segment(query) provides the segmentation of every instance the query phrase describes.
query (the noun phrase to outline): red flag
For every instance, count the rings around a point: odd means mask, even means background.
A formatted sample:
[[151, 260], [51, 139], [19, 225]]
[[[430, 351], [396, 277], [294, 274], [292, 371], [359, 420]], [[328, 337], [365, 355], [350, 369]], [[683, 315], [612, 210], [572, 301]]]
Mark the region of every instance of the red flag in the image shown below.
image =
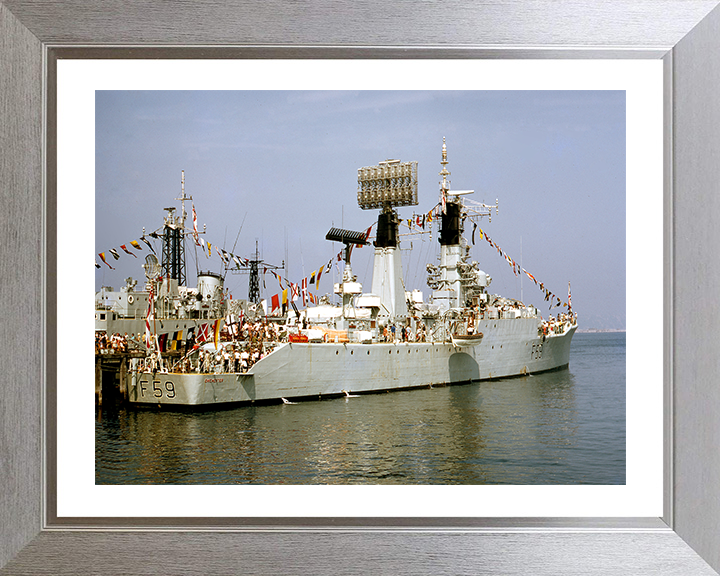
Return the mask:
[[279, 309], [280, 304], [279, 303], [279, 296], [280, 295], [276, 294], [272, 296], [271, 301], [271, 313], [274, 313], [275, 310]]
[[321, 266], [318, 272], [316, 283], [316, 290], [320, 289], [319, 288], [319, 284], [320, 280], [324, 267], [324, 264], [323, 266]]
[[132, 256], [136, 258], [138, 257], [133, 253], [128, 250], [125, 244], [120, 246], [123, 250], [123, 251]]
[[196, 340], [197, 343], [201, 343], [206, 342], [209, 338], [209, 324], [205, 323], [198, 327], [198, 334]]
[[200, 246], [199, 235], [197, 227], [197, 220], [196, 211], [193, 202], [192, 206], [193, 226], [193, 235], [196, 245]]
[[303, 302], [303, 306], [307, 306], [308, 283], [308, 280], [306, 276], [301, 282], [301, 290]]
[[109, 268], [114, 269], [105, 259], [104, 252], [100, 253], [99, 254], [99, 255], [102, 260]]

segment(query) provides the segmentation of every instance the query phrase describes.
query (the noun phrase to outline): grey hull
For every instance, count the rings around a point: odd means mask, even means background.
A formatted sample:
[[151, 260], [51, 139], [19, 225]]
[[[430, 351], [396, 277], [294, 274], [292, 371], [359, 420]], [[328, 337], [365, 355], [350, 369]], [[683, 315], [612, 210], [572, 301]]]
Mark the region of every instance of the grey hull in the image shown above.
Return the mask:
[[560, 335], [538, 336], [536, 320], [519, 318], [482, 321], [477, 328], [484, 333], [480, 343], [423, 343], [419, 342], [362, 344], [356, 343], [286, 343], [258, 362], [246, 373], [155, 373], [129, 374], [128, 386], [130, 403], [191, 406], [287, 399], [318, 398], [352, 392], [362, 393], [499, 378], [540, 372], [566, 367], [569, 363], [570, 346], [575, 327]]

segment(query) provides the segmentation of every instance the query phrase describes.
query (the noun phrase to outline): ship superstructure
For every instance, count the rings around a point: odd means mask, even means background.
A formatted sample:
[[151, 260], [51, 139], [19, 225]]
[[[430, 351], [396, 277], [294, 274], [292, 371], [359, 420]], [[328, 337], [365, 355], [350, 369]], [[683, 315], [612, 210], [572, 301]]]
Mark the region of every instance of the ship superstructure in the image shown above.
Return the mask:
[[131, 339], [137, 347], [142, 348], [148, 313], [152, 307], [154, 323], [151, 328], [164, 348], [167, 341], [168, 349], [174, 340], [176, 349], [178, 341], [184, 341], [197, 334], [199, 328], [223, 319], [227, 312], [228, 303], [224, 291], [224, 276], [211, 271], [198, 271], [196, 287], [187, 287], [186, 253], [185, 238], [199, 233], [186, 227], [187, 214], [185, 202], [193, 199], [185, 194], [185, 179], [183, 170], [181, 180], [180, 211], [178, 215], [175, 207], [164, 208], [167, 213], [160, 228], [149, 233], [143, 228], [142, 240], [152, 249], [149, 238], [161, 241], [161, 260], [153, 253], [147, 255], [143, 265], [146, 281], [142, 288], [138, 289], [138, 281], [130, 277], [125, 280], [125, 284], [119, 291], [105, 285], [95, 296], [95, 332], [116, 335]]
[[438, 385], [529, 374], [568, 367], [571, 339], [578, 326], [572, 312], [545, 321], [535, 307], [490, 293], [491, 278], [469, 259], [470, 248], [463, 235], [465, 223], [491, 217], [493, 206], [465, 201], [471, 190], [451, 190], [446, 145], [443, 140], [439, 202], [436, 213], [440, 220], [440, 254], [438, 263], [427, 264], [428, 284], [433, 291], [427, 303], [420, 292], [404, 290], [399, 242], [397, 207], [417, 205], [417, 163], [389, 160], [358, 170], [358, 203], [362, 209], [379, 209], [371, 292], [364, 292], [350, 266], [351, 247], [367, 243], [367, 233], [332, 228], [325, 238], [345, 244], [343, 278], [333, 288], [342, 301], [336, 305], [325, 302], [290, 315], [276, 338], [251, 346], [246, 335], [257, 333], [257, 326], [241, 327], [232, 338], [217, 347], [205, 345], [187, 356], [182, 362], [164, 370], [137, 359], [128, 376], [129, 400], [135, 403], [193, 405], [298, 399]]

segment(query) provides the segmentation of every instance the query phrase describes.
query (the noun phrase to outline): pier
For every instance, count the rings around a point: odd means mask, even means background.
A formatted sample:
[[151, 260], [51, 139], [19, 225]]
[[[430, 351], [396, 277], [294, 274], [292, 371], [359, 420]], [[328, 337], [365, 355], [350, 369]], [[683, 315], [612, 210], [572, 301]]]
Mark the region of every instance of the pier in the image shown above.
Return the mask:
[[[113, 351], [108, 349], [97, 352], [95, 356], [95, 397], [97, 406], [102, 406], [103, 400], [123, 403], [127, 402], [128, 394], [126, 377], [130, 360], [134, 358], [145, 358], [145, 352], [137, 350], [125, 351]], [[171, 361], [177, 360], [181, 353], [177, 351], [168, 351], [162, 355]]]

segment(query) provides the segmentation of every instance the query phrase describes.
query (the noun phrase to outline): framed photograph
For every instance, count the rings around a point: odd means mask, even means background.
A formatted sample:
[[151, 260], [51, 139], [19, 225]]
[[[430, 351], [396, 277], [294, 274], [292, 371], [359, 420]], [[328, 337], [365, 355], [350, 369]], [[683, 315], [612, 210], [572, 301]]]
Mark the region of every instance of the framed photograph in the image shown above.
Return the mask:
[[[640, 258], [651, 268], [662, 268], [662, 61], [440, 61], [304, 60], [299, 62], [62, 60], [57, 63], [58, 129], [58, 154], [58, 245], [71, 245], [77, 221], [96, 223], [96, 268], [82, 265], [94, 257], [91, 247], [58, 253], [58, 324], [66, 328], [58, 346], [58, 517], [163, 516], [224, 516], [351, 517], [658, 516], [662, 515], [662, 317], [648, 319], [629, 309], [628, 363], [625, 359], [625, 299], [644, 298], [646, 307], [662, 309], [662, 296], [624, 262]], [[336, 337], [343, 329], [331, 291], [345, 277], [337, 258], [343, 248], [324, 239], [328, 228], [370, 231], [370, 241], [382, 239], [377, 209], [356, 207], [356, 164], [366, 167], [387, 157], [416, 159], [417, 199], [397, 209], [401, 277], [393, 280], [416, 295], [412, 316], [393, 322], [378, 311], [376, 325], [388, 324], [388, 334], [373, 334], [372, 320], [347, 314], [370, 342], [289, 343], [251, 370], [241, 389], [265, 393], [275, 405], [216, 409], [234, 396], [211, 387], [232, 376], [205, 353], [203, 363], [157, 385], [128, 385], [130, 403], [151, 403], [152, 411], [114, 406], [114, 387], [105, 385], [95, 410], [73, 394], [78, 381], [91, 381], [98, 360], [109, 365], [118, 356], [107, 342], [93, 361], [76, 350], [94, 328], [69, 316], [88, 296], [67, 286], [93, 284], [97, 293], [121, 302], [144, 300], [142, 258], [161, 257], [170, 273], [167, 243], [151, 236], [179, 187], [189, 213], [197, 214], [199, 244], [186, 242], [183, 289], [201, 283], [209, 269], [229, 292], [228, 308], [238, 304], [244, 331], [256, 331], [268, 317], [278, 329], [305, 335], [290, 306], [283, 316], [279, 302], [288, 281], [311, 289], [293, 301], [301, 314], [312, 314], [312, 328]], [[479, 349], [438, 335], [434, 312], [448, 292], [428, 289], [427, 263], [442, 261], [438, 229], [449, 226], [436, 185], [444, 164], [453, 181], [445, 204], [463, 211], [466, 259], [492, 278], [492, 285], [472, 289], [489, 300], [467, 310], [482, 333]], [[380, 294], [385, 309], [395, 309], [399, 302], [377, 288], [388, 249], [356, 247], [352, 253], [353, 289]], [[164, 414], [188, 396], [184, 380], [205, 372], [200, 408], [209, 414]], [[243, 303], [256, 242], [265, 256], [257, 277], [260, 319]], [[99, 306], [95, 331], [136, 342], [145, 320], [132, 318], [135, 328], [108, 328], [100, 316], [114, 313]], [[474, 379], [490, 382], [449, 388], [443, 383], [471, 379], [436, 373], [444, 364], [459, 372], [461, 359], [478, 368]], [[251, 335], [235, 338], [219, 333], [219, 343], [252, 351]], [[506, 349], [517, 362], [515, 380], [499, 372]], [[154, 329], [183, 330], [158, 307]], [[517, 345], [492, 331], [527, 326]], [[577, 335], [560, 322], [576, 310], [581, 318]], [[221, 230], [243, 227], [234, 243], [222, 244]], [[409, 394], [365, 394], [394, 388], [415, 388]], [[573, 359], [564, 357], [560, 343], [572, 337]], [[575, 307], [568, 303], [567, 283], [553, 279], [571, 277]], [[162, 454], [178, 451], [179, 467], [170, 466]], [[167, 500], [156, 485], [179, 484]], [[167, 344], [159, 354], [170, 362], [175, 351]], [[543, 286], [562, 289], [562, 304]], [[625, 373], [630, 381], [646, 381], [625, 391]], [[392, 338], [391, 328], [412, 330]], [[183, 506], [202, 500], [203, 510]], [[200, 346], [216, 354], [213, 342]], [[444, 91], [432, 90], [441, 77]]]
[[[3, 147], [7, 152], [0, 176], [8, 183], [3, 220], [4, 314], [6, 385], [2, 395], [2, 477], [8, 496], [0, 501], [6, 522], [0, 529], [0, 566], [9, 573], [103, 572], [240, 573], [434, 572], [526, 573], [530, 561], [536, 573], [597, 573], [714, 574], [720, 567], [720, 509], [716, 506], [720, 465], [712, 440], [718, 433], [713, 344], [714, 286], [719, 277], [711, 265], [715, 242], [714, 196], [720, 174], [712, 153], [720, 141], [720, 106], [714, 98], [720, 78], [715, 56], [720, 32], [718, 2], [661, 2], [651, 7], [627, 3], [602, 13], [583, 4], [526, 8], [513, 2], [448, 8], [431, 4], [419, 15], [399, 6], [415, 24], [396, 28], [353, 7], [311, 19], [280, 10], [280, 20], [294, 23], [291, 44], [279, 28], [259, 19], [269, 8], [198, 6], [171, 15], [186, 23], [171, 31], [161, 24], [171, 16], [164, 5], [98, 10], [91, 3], [38, 9], [28, 1], [0, 3], [0, 33], [9, 58], [2, 61]], [[94, 133], [79, 123], [71, 125], [78, 142], [70, 144], [59, 137], [69, 131], [65, 110], [87, 106], [86, 96], [98, 90], [178, 89], [178, 84], [157, 85], [159, 64], [167, 64], [194, 89], [230, 89], [212, 85], [210, 66], [223, 61], [241, 75], [268, 74], [332, 79], [290, 89], [336, 89], [341, 66], [357, 77], [393, 75], [393, 65], [404, 64], [413, 76], [432, 75], [447, 90], [479, 90], [481, 84], [455, 85], [441, 75], [463, 61], [476, 78], [503, 64], [521, 78], [552, 76], [552, 69], [565, 66], [574, 82], [613, 65], [627, 78], [628, 130], [628, 329], [654, 351], [628, 367], [628, 479], [603, 501], [595, 492], [545, 486], [522, 496], [506, 491], [479, 493], [460, 490], [450, 497], [432, 487], [399, 486], [392, 492], [348, 492], [322, 485], [298, 492], [280, 492], [258, 485], [252, 508], [238, 504], [238, 493], [222, 487], [210, 498], [202, 486], [152, 487], [95, 485], [94, 465], [73, 458], [94, 451], [94, 439], [75, 427], [90, 394], [75, 394], [68, 370], [83, 365], [66, 345], [76, 339], [69, 327], [67, 285], [76, 280], [64, 273], [69, 243], [94, 234], [83, 211], [96, 180], [73, 158], [94, 153]], [[633, 139], [644, 131], [645, 147], [662, 167], [639, 172], [645, 180], [633, 182]], [[655, 125], [635, 125], [631, 105], [663, 119]], [[569, 22], [547, 34], [537, 29], [536, 22]], [[460, 23], [447, 38], [435, 26], [443, 21]], [[614, 89], [581, 81], [567, 90]], [[101, 83], [75, 92], [83, 75]], [[515, 509], [502, 507], [503, 498], [520, 502]], [[119, 81], [102, 86], [103, 73]], [[147, 73], [150, 84], [132, 82]], [[638, 433], [631, 427], [645, 413]], [[555, 496], [565, 508], [548, 504]], [[634, 292], [632, 278], [643, 279]]]

